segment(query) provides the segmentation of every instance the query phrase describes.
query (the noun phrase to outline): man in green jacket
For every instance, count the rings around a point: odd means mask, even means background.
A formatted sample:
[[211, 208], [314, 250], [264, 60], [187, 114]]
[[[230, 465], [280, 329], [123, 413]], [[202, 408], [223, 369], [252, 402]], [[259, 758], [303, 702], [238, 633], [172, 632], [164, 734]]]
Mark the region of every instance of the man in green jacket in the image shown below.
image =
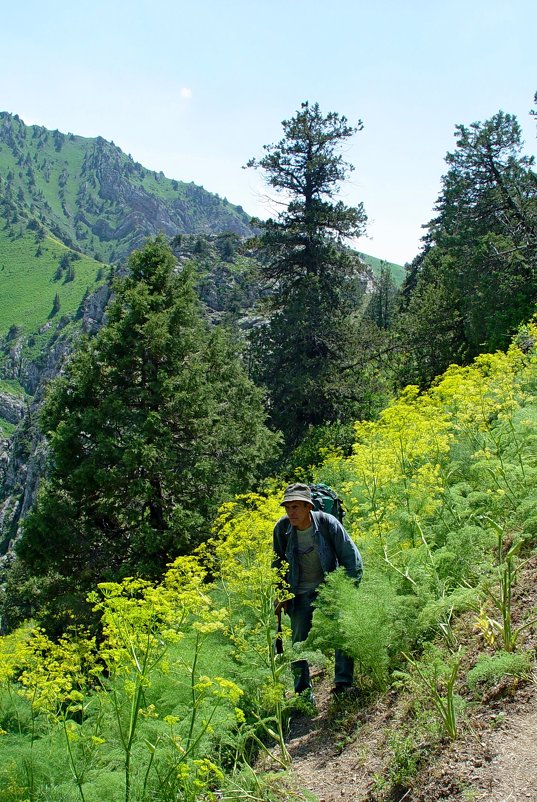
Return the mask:
[[[341, 565], [345, 568], [348, 576], [354, 578], [359, 584], [363, 573], [363, 563], [358, 549], [338, 519], [324, 512], [314, 511], [310, 487], [306, 484], [297, 483], [287, 486], [281, 504], [287, 513], [275, 524], [273, 536], [274, 566], [281, 567], [284, 562], [288, 565], [286, 579], [294, 597], [284, 605], [291, 619], [292, 643], [305, 641], [312, 626], [313, 606], [320, 584], [326, 575]], [[338, 693], [352, 687], [354, 664], [352, 659], [339, 650], [335, 652], [335, 692]], [[297, 660], [292, 663], [295, 692], [312, 696], [312, 686], [307, 660]]]

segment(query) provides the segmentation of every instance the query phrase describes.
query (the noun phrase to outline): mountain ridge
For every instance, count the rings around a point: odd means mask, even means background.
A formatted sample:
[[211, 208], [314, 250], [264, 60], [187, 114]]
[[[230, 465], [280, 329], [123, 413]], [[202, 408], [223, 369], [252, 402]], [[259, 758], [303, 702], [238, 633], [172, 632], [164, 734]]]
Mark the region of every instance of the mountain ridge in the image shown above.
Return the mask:
[[[247, 236], [253, 233], [251, 218], [243, 208], [196, 184], [166, 177], [162, 171], [158, 172], [144, 167], [114, 143], [99, 136], [92, 138], [48, 129], [38, 125], [28, 125], [16, 114], [0, 110], [0, 187], [4, 199], [21, 212], [21, 207], [32, 213], [69, 247], [81, 250], [100, 261], [120, 261], [149, 237], [161, 232], [170, 237], [179, 234], [213, 234], [227, 232]], [[376, 270], [383, 263], [394, 269], [394, 278], [400, 282], [402, 266], [361, 252], [360, 256]]]
[[[16, 115], [0, 111], [0, 293], [4, 299], [0, 314], [0, 339], [19, 333], [34, 336], [46, 322], [75, 314], [86, 294], [95, 291], [108, 275], [104, 265], [120, 264], [148, 238], [162, 232], [170, 239], [179, 235], [216, 237], [226, 235], [247, 238], [254, 233], [250, 218], [243, 209], [193, 183], [184, 183], [145, 168], [104, 137], [89, 138], [33, 125], [28, 126]], [[359, 257], [376, 277], [386, 266], [396, 284], [401, 284], [403, 268], [360, 252]]]
[[89, 138], [52, 131], [41, 126], [28, 126], [16, 115], [0, 111], [0, 188], [11, 212], [34, 217], [69, 247], [82, 251], [103, 262], [121, 261], [149, 237], [161, 232], [170, 237], [178, 233], [212, 233], [228, 231], [241, 235], [252, 233], [249, 217], [243, 209], [193, 183], [177, 181], [143, 167], [114, 144], [101, 137]]

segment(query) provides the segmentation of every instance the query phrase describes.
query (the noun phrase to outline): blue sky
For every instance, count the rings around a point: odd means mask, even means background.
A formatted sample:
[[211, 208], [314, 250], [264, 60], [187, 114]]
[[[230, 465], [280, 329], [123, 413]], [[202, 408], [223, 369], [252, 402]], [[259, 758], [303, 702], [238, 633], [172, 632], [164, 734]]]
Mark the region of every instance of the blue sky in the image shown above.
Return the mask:
[[265, 0], [132, 0], [128, 3], [111, 0], [23, 0], [3, 5], [0, 38], [0, 110], [16, 113], [27, 123], [91, 137], [99, 135], [114, 142], [137, 161], [174, 179], [193, 181], [264, 218], [271, 212], [260, 173], [241, 169], [250, 157], [262, 155], [262, 145], [281, 139], [281, 121], [292, 116], [302, 101], [319, 102], [322, 112], [337, 111], [353, 122], [362, 119], [365, 128], [351, 140], [344, 155], [356, 167], [340, 196], [348, 205], [363, 201], [370, 220], [368, 235], [357, 242], [362, 251], [400, 263], [408, 262], [420, 251], [421, 226], [432, 217], [448, 150], [453, 150], [455, 124], [488, 119], [500, 109], [515, 114], [522, 126], [528, 154], [536, 152], [537, 126], [529, 116], [537, 86], [537, 3], [533, 0], [447, 0], [443, 2], [414, 0]]

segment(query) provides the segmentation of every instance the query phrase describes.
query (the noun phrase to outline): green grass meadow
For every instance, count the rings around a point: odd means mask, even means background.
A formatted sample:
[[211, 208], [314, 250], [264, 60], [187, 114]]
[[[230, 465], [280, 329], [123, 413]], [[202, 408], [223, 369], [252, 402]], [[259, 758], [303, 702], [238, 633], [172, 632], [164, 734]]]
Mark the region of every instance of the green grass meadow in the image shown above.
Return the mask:
[[74, 280], [65, 281], [65, 274], [61, 277], [56, 277], [61, 258], [70, 252], [68, 248], [49, 235], [39, 244], [32, 232], [27, 231], [14, 238], [0, 231], [0, 337], [4, 337], [13, 325], [18, 326], [26, 336], [35, 332], [51, 317], [55, 295], [59, 296], [60, 306], [55, 318], [75, 313], [87, 289], [92, 290], [96, 288], [103, 265], [90, 257], [82, 255], [74, 264]]

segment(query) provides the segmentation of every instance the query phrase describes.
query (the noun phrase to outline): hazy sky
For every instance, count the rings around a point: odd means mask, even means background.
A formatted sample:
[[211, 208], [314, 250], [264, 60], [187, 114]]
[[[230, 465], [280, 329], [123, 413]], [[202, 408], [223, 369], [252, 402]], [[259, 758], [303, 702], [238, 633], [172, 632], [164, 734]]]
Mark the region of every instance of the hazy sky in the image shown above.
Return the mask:
[[175, 179], [193, 181], [262, 217], [268, 215], [261, 174], [241, 168], [251, 156], [261, 156], [263, 145], [281, 139], [281, 121], [292, 116], [302, 101], [319, 102], [322, 112], [337, 111], [353, 123], [362, 118], [365, 128], [352, 139], [344, 155], [356, 168], [342, 190], [342, 199], [349, 204], [363, 201], [370, 220], [368, 236], [357, 243], [362, 251], [400, 263], [410, 261], [420, 249], [421, 226], [430, 220], [446, 166], [443, 158], [454, 146], [454, 125], [486, 120], [501, 109], [516, 115], [523, 128], [527, 152], [536, 153], [536, 124], [529, 116], [537, 86], [537, 3], [533, 0], [329, 0], [130, 0], [45, 0], [2, 1], [0, 36], [0, 110], [16, 113], [28, 124], [110, 140], [143, 165]]

